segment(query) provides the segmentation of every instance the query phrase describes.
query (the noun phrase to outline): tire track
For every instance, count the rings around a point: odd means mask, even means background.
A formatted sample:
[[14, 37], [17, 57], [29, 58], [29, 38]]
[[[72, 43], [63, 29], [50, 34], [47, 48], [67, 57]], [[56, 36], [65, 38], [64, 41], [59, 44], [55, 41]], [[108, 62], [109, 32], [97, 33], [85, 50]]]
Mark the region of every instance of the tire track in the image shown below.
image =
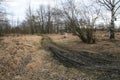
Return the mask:
[[47, 36], [43, 36], [42, 41], [41, 43], [43, 47], [51, 52], [54, 58], [58, 60], [65, 65], [69, 67], [75, 67], [83, 69], [98, 71], [107, 72], [107, 73], [116, 74], [120, 75], [120, 68], [119, 70], [120, 65], [120, 61], [114, 61], [106, 59], [99, 57], [90, 56], [89, 54], [85, 54], [89, 52], [79, 52], [67, 49], [56, 44], [48, 37]]

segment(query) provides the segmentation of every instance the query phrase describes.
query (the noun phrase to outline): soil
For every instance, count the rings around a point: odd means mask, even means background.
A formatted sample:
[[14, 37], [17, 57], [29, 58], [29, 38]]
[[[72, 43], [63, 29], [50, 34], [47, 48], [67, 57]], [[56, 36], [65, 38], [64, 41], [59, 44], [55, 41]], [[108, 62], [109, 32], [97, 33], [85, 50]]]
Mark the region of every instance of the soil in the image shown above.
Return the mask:
[[[42, 41], [44, 44], [45, 48], [49, 50], [54, 55], [55, 59], [59, 60], [60, 62], [69, 67], [75, 67], [79, 69], [83, 69], [85, 72], [87, 69], [87, 72], [91, 72], [91, 71], [95, 73], [94, 76], [96, 75], [98, 77], [95, 79], [100, 80], [119, 80], [120, 78], [120, 72], [119, 74], [120, 70], [119, 68], [120, 66], [120, 59], [117, 55], [113, 53], [114, 54], [111, 54], [107, 52], [103, 54], [99, 52], [95, 53], [97, 52], [90, 51], [86, 50], [88, 51], [83, 50], [85, 51], [79, 50], [80, 51], [76, 50], [75, 50], [71, 47], [75, 47], [74, 48], [77, 46], [67, 47], [70, 45], [64, 45], [62, 44], [66, 42], [60, 43], [56, 42], [55, 44], [53, 41], [53, 40], [46, 36], [47, 37], [43, 37]], [[60, 40], [59, 38], [58, 42]], [[58, 39], [58, 34], [57, 37]]]
[[[85, 71], [81, 69], [79, 69], [72, 67], [67, 67], [63, 64], [57, 60], [55, 60], [51, 54], [51, 52], [47, 51], [43, 48], [41, 44], [42, 36], [32, 35], [9, 35], [11, 36], [0, 37], [0, 80], [119, 80], [119, 75], [109, 75], [109, 73], [107, 73], [101, 72], [103, 73], [99, 73], [96, 71], [88, 71], [90, 70]], [[120, 60], [120, 33], [116, 33], [116, 39], [112, 40], [109, 40], [108, 32], [104, 31], [98, 31], [100, 32], [96, 32], [96, 34], [97, 40], [95, 44], [86, 44], [81, 41], [77, 36], [71, 34], [67, 34], [67, 35], [65, 38], [64, 35], [58, 34], [53, 34], [48, 35], [55, 43], [63, 47], [67, 48], [71, 50], [80, 51], [87, 51], [91, 53], [95, 56], [100, 56], [106, 58], [110, 60]]]
[[115, 35], [116, 38], [113, 40], [109, 40], [109, 36], [107, 31], [98, 31], [94, 34], [96, 34], [96, 43], [94, 44], [87, 44], [82, 42], [79, 38], [79, 37], [76, 36], [72, 34], [68, 34], [67, 38], [64, 38], [64, 35], [59, 34], [55, 35], [57, 34], [47, 35], [52, 38], [54, 42], [60, 45], [68, 48], [73, 50], [82, 51], [86, 51], [90, 52], [95, 53], [96, 56], [96, 54], [105, 55], [110, 57], [113, 56], [117, 56], [114, 58], [120, 59], [120, 32], [116, 32]]

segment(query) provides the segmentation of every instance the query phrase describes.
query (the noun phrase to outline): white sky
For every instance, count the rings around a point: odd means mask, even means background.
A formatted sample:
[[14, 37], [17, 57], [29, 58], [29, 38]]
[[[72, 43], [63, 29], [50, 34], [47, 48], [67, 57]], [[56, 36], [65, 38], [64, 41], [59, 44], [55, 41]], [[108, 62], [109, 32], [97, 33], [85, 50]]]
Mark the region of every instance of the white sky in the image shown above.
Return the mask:
[[[25, 14], [27, 9], [28, 9], [29, 4], [31, 4], [32, 9], [36, 9], [40, 6], [38, 5], [50, 5], [54, 7], [55, 5], [56, 7], [55, 3], [61, 1], [61, 0], [6, 0], [7, 10], [6, 8], [7, 12], [7, 13], [11, 13], [8, 15], [9, 20], [12, 21], [12, 18], [14, 22], [18, 20], [18, 18], [20, 22], [24, 20], [25, 19], [25, 15], [27, 14]], [[89, 3], [87, 2], [91, 0], [89, 0], [79, 0], [85, 3]], [[120, 21], [116, 21], [117, 24], [120, 23]], [[62, 0], [63, 1], [65, 0]], [[109, 17], [109, 14], [108, 15]]]
[[38, 8], [40, 4], [41, 5], [49, 5], [54, 6], [55, 2], [54, 4], [54, 0], [6, 0], [7, 2], [6, 3], [7, 7], [6, 11], [7, 9], [7, 13], [9, 13], [8, 17], [10, 20], [11, 22], [13, 18], [13, 20], [14, 22], [18, 20], [18, 18], [20, 22], [24, 20], [25, 19], [25, 15], [27, 14], [25, 14], [27, 9], [28, 9], [29, 4], [30, 4], [33, 10]]

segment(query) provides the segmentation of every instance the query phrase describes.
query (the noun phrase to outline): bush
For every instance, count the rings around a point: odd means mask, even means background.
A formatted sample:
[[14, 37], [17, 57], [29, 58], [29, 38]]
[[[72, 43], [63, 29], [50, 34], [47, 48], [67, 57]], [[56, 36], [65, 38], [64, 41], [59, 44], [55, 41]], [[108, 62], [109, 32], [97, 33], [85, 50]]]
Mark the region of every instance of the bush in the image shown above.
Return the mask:
[[96, 42], [95, 34], [93, 33], [96, 31], [92, 28], [80, 28], [76, 27], [76, 35], [85, 43], [92, 44]]

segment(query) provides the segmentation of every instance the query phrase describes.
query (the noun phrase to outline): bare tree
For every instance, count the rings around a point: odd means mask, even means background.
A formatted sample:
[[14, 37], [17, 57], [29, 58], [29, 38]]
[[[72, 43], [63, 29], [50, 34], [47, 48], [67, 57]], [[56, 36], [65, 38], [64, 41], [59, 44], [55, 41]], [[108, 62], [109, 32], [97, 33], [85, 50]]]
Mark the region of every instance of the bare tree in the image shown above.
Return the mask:
[[41, 7], [37, 10], [37, 14], [38, 20], [37, 20], [39, 24], [41, 34], [42, 33], [53, 33], [53, 25], [52, 14], [52, 10], [50, 6], [44, 7], [46, 6], [39, 6]]
[[31, 7], [29, 3], [29, 7], [26, 14], [26, 19], [28, 23], [29, 28], [30, 26], [30, 31], [28, 31], [32, 34], [36, 33], [35, 32], [35, 27], [34, 29], [35, 24], [34, 26], [35, 17], [31, 8]]
[[41, 5], [40, 5], [39, 9], [37, 11], [37, 17], [38, 21], [37, 19], [39, 25], [39, 29], [40, 33], [45, 33], [45, 24], [46, 18], [45, 13], [46, 15], [45, 6]]
[[79, 7], [81, 8], [78, 8], [73, 0], [67, 0], [67, 4], [66, 2], [67, 5], [63, 6], [64, 10], [64, 13], [65, 19], [68, 24], [68, 27], [69, 25], [71, 31], [76, 35], [85, 43], [95, 43], [95, 38], [94, 29], [94, 25], [98, 17], [99, 17], [100, 9], [97, 9], [93, 6], [87, 6], [83, 5]]
[[5, 9], [2, 4], [3, 0], [0, 0], [0, 36], [4, 35], [2, 34], [6, 34], [10, 33], [10, 25], [8, 19], [6, 17], [6, 13]]
[[46, 26], [46, 30], [47, 32], [45, 33], [52, 33], [53, 28], [52, 27], [52, 17], [51, 8], [52, 7], [48, 6], [46, 15], [47, 19]]
[[120, 0], [96, 0], [101, 4], [105, 7], [105, 8], [111, 12], [111, 25], [109, 30], [110, 32], [110, 39], [114, 39], [115, 38], [114, 29], [115, 25], [114, 22], [116, 19], [117, 14], [120, 8]]
[[63, 11], [58, 8], [53, 8], [52, 10], [52, 14], [54, 27], [54, 32], [59, 33], [60, 31], [60, 27], [62, 24], [63, 23], [62, 18], [63, 20], [63, 14], [62, 16], [63, 13], [61, 12]]
[[2, 7], [1, 4], [2, 1], [0, 0], [0, 37], [2, 34], [2, 28], [3, 22], [3, 18], [2, 15], [3, 17], [3, 12], [1, 11], [3, 11], [1, 7]]

